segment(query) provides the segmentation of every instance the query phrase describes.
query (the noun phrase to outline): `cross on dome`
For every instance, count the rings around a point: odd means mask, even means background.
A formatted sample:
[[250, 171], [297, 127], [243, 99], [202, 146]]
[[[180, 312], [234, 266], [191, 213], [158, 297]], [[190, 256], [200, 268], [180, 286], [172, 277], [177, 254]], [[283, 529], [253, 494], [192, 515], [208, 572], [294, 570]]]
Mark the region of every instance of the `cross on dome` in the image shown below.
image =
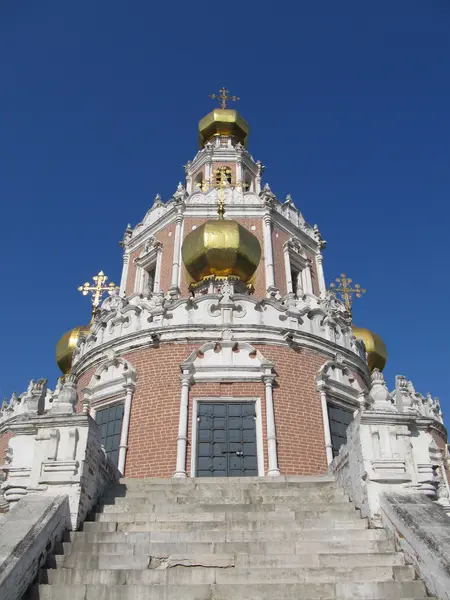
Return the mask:
[[208, 96], [210, 97], [210, 98], [219, 100], [222, 109], [226, 109], [227, 108], [227, 104], [229, 100], [233, 101], [237, 101], [241, 99], [240, 98], [234, 95], [230, 96], [228, 95], [229, 91], [225, 87], [221, 87], [223, 88], [219, 89], [219, 94], [214, 93]]

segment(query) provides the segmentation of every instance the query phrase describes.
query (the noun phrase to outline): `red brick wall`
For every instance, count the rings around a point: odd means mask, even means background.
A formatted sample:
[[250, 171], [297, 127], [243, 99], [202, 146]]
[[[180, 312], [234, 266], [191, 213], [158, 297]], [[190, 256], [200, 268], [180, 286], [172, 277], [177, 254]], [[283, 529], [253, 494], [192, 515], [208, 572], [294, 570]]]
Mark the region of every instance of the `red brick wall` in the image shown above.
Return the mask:
[[[137, 370], [138, 378], [132, 404], [126, 468], [126, 476], [142, 477], [149, 476], [162, 477], [171, 476], [175, 469], [181, 386], [179, 364], [187, 359], [194, 346], [190, 344], [172, 344], [157, 349], [150, 348], [130, 353], [125, 356]], [[267, 359], [275, 362], [276, 384], [274, 391], [275, 420], [277, 433], [279, 465], [282, 474], [312, 474], [323, 473], [327, 470], [320, 398], [315, 388], [315, 374], [327, 359], [307, 349], [298, 354], [292, 349], [270, 346], [257, 346]], [[267, 453], [265, 415], [264, 388], [262, 382], [250, 383], [214, 383], [193, 385], [190, 394], [189, 421], [191, 418], [192, 398], [209, 396], [260, 397], [262, 406], [265, 465], [267, 470]], [[191, 422], [189, 422], [188, 460], [187, 467], [189, 473], [191, 434]]]

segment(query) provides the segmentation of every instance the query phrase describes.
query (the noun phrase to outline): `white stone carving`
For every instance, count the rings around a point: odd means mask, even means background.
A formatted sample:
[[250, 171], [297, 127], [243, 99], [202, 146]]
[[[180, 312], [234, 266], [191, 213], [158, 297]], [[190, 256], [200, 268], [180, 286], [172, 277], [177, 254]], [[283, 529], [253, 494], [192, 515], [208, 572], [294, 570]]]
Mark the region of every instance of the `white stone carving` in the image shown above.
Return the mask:
[[368, 398], [367, 407], [362, 406], [354, 420], [347, 429], [347, 442], [340, 448], [339, 453], [330, 466], [331, 471], [336, 474], [342, 485], [356, 505], [375, 527], [381, 527], [380, 500], [382, 493], [400, 490], [407, 490], [428, 495], [434, 499], [442, 498], [441, 502], [447, 507], [448, 491], [448, 483], [446, 479], [442, 456], [437, 448], [432, 435], [433, 429], [442, 437], [446, 435], [441, 423], [442, 415], [436, 413], [437, 409], [427, 412], [418, 410], [418, 400], [420, 396], [416, 394], [413, 385], [402, 376], [396, 377], [396, 390], [390, 395], [382, 375], [377, 369], [371, 374], [371, 387]]

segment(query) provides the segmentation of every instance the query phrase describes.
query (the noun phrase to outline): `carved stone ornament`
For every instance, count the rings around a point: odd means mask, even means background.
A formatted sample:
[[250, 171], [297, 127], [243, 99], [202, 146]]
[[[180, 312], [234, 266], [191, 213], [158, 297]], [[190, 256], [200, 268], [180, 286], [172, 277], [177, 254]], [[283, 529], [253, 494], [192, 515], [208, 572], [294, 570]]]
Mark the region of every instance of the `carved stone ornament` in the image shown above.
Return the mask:
[[395, 412], [397, 410], [392, 403], [391, 398], [382, 373], [377, 367], [371, 372], [371, 386], [369, 394], [370, 410]]

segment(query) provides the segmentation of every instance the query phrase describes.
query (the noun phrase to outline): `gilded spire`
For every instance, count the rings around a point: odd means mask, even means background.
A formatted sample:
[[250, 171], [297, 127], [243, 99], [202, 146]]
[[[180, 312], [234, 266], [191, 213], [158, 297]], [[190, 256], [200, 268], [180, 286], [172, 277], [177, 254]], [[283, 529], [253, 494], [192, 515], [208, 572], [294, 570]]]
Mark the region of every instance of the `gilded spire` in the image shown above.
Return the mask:
[[223, 87], [219, 90], [219, 94], [214, 93], [209, 95], [210, 98], [219, 100], [222, 109], [226, 109], [227, 108], [227, 104], [229, 100], [234, 101], [234, 102], [240, 100], [240, 98], [234, 95], [230, 96], [228, 95], [229, 91], [224, 87]]

